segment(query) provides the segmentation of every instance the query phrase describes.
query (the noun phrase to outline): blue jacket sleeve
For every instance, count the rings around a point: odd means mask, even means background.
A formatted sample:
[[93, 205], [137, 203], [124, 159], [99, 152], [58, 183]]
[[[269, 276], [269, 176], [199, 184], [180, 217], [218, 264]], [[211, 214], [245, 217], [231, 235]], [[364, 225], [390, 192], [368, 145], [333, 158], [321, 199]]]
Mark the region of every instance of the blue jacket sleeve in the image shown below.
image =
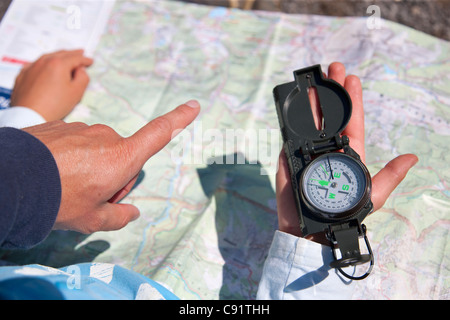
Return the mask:
[[29, 248], [43, 241], [49, 234], [54, 224], [59, 208], [61, 197], [61, 186], [58, 168], [52, 155], [45, 145], [35, 137], [23, 131], [12, 128], [0, 128], [0, 248]]

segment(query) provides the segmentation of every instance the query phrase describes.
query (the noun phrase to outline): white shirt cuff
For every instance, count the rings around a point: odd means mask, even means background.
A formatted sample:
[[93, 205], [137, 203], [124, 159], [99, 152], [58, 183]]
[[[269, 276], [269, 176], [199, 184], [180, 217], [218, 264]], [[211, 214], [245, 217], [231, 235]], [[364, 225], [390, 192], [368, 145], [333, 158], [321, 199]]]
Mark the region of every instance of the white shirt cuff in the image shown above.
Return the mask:
[[13, 127], [19, 129], [44, 123], [46, 122], [44, 118], [38, 113], [30, 108], [18, 106], [14, 106], [6, 109], [0, 110], [0, 127]]
[[264, 268], [257, 295], [257, 299], [350, 299], [352, 298], [355, 282], [347, 279], [340, 275], [336, 270], [329, 267], [330, 262], [334, 260], [331, 248], [317, 243], [282, 232], [276, 231], [274, 237]]

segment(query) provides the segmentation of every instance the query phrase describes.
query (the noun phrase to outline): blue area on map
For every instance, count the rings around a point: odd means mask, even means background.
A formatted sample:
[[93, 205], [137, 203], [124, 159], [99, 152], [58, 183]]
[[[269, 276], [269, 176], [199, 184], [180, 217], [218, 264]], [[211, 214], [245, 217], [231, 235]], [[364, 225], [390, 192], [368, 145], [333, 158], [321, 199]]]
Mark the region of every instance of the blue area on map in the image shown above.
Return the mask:
[[388, 74], [395, 75], [398, 73], [396, 71], [392, 69], [387, 65], [385, 63], [384, 67], [384, 71]]
[[10, 98], [12, 90], [6, 88], [0, 87], [0, 110], [8, 108], [10, 104]]
[[228, 9], [224, 7], [219, 7], [215, 8], [209, 13], [209, 17], [212, 18], [216, 18], [223, 17], [227, 15]]

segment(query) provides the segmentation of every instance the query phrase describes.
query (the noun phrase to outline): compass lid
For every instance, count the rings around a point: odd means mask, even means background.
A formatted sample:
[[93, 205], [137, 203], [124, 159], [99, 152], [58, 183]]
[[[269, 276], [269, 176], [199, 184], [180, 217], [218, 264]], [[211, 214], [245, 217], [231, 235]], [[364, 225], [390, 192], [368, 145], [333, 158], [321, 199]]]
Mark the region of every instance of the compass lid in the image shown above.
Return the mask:
[[[297, 137], [300, 144], [306, 140], [315, 141], [321, 143], [333, 138], [337, 134], [341, 134], [347, 125], [350, 119], [352, 110], [352, 104], [350, 96], [347, 92], [340, 84], [333, 80], [325, 78], [322, 72], [320, 65], [315, 65], [310, 67], [294, 71], [294, 77], [295, 81], [279, 85], [274, 88], [274, 96], [277, 107], [278, 116], [282, 131], [287, 130], [283, 134], [292, 137]], [[317, 93], [322, 115], [322, 127], [318, 129], [315, 124], [308, 93], [311, 88], [315, 88]]]

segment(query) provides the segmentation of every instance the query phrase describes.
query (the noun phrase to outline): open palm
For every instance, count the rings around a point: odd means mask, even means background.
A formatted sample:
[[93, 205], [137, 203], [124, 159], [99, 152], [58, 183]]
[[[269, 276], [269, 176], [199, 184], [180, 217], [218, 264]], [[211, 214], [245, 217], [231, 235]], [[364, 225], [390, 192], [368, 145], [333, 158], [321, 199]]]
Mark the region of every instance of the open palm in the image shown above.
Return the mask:
[[[346, 128], [342, 134], [348, 136], [350, 140], [350, 145], [360, 156], [362, 162], [365, 162], [364, 133], [364, 115], [362, 93], [362, 88], [360, 80], [357, 76], [351, 75], [346, 76], [345, 66], [338, 62], [333, 62], [328, 69], [328, 78], [333, 79], [344, 87], [351, 97], [353, 109], [351, 118]], [[276, 178], [276, 191], [278, 214], [279, 230], [297, 236], [302, 237], [297, 211], [291, 185], [287, 161], [284, 151], [281, 151], [279, 159], [279, 167]], [[404, 178], [411, 167], [417, 163], [418, 159], [414, 154], [404, 154], [392, 160], [372, 178], [372, 200], [375, 211], [381, 208], [391, 193], [400, 183]], [[314, 241], [324, 243], [323, 235], [312, 235], [307, 237]], [[311, 108], [315, 108], [313, 99]]]

